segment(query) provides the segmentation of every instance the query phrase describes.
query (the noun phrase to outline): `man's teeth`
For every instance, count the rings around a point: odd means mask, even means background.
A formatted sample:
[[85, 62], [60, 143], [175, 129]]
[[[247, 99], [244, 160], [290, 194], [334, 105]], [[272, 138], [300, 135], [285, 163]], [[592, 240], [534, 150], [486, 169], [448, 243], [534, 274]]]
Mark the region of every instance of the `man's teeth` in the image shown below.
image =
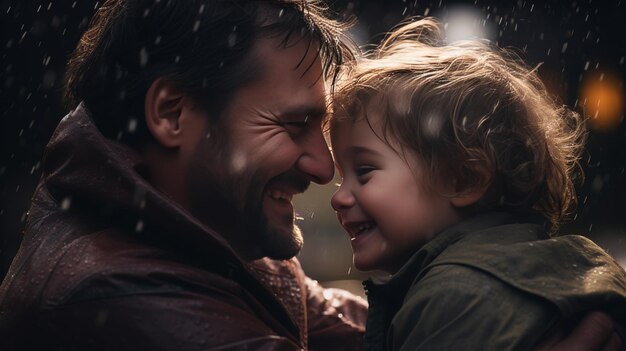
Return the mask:
[[279, 191], [275, 190], [271, 190], [270, 192], [269, 190], [269, 196], [273, 199], [283, 201], [291, 201], [292, 199], [292, 195]]

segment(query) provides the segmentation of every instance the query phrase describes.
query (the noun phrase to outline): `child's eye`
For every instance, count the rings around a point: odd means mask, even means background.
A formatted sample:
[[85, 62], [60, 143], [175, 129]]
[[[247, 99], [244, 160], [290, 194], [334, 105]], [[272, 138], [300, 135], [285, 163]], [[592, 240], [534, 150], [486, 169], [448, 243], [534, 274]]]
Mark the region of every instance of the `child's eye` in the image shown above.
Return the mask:
[[356, 175], [360, 178], [365, 176], [376, 169], [375, 167], [371, 166], [359, 166], [355, 171]]

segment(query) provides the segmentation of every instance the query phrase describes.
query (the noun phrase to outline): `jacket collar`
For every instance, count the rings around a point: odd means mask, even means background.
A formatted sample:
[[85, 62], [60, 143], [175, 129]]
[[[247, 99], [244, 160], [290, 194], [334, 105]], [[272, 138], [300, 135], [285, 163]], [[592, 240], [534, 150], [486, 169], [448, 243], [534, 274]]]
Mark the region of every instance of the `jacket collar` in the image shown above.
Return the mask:
[[37, 204], [37, 194], [44, 188], [62, 208], [69, 206], [102, 218], [107, 218], [107, 222], [119, 224], [135, 231], [137, 236], [150, 235], [147, 239], [165, 243], [169, 247], [175, 247], [187, 251], [195, 251], [203, 256], [216, 255], [224, 260], [240, 265], [242, 260], [219, 234], [206, 226], [172, 200], [155, 189], [141, 174], [145, 166], [140, 157], [135, 151], [127, 146], [104, 137], [96, 127], [85, 106], [82, 102], [78, 107], [62, 119], [48, 144], [44, 154], [42, 179], [34, 198], [33, 205]]
[[[392, 319], [400, 308], [411, 285], [417, 280], [428, 270], [428, 266], [441, 256], [444, 251], [459, 242], [482, 242], [490, 240], [489, 238], [495, 232], [487, 228], [497, 227], [508, 224], [519, 223], [537, 222], [539, 218], [535, 215], [521, 214], [515, 214], [507, 212], [491, 212], [477, 215], [452, 226], [438, 234], [415, 253], [403, 266], [398, 272], [384, 280], [376, 282], [371, 278], [363, 283], [369, 303], [365, 340], [366, 349], [383, 349], [387, 339], [387, 329]], [[538, 240], [537, 231], [503, 240]], [[499, 238], [500, 242], [502, 238], [500, 234]]]
[[[488, 238], [493, 232], [486, 229], [514, 223], [533, 223], [539, 227], [543, 220], [538, 214], [532, 213], [498, 212], [489, 212], [476, 215], [454, 225], [438, 234], [415, 253], [394, 275], [379, 279], [370, 279], [364, 282], [364, 286], [367, 291], [385, 295], [401, 302], [406, 292], [418, 275], [446, 249], [460, 241], [467, 243], [488, 241]], [[520, 241], [536, 240], [546, 238], [539, 230], [514, 236], [499, 237], [498, 242], [503, 243], [509, 240]]]
[[[175, 202], [153, 187], [144, 177], [146, 166], [137, 152], [125, 145], [104, 137], [97, 128], [85, 105], [82, 103], [61, 120], [45, 150], [42, 166], [42, 177], [33, 197], [26, 225], [30, 246], [37, 247], [40, 239], [48, 237], [51, 232], [49, 225], [40, 226], [48, 216], [55, 216], [55, 226], [62, 226], [61, 220], [71, 227], [80, 225], [90, 228], [86, 233], [106, 229], [120, 230], [144, 243], [161, 248], [190, 264], [234, 280], [264, 304], [293, 335], [306, 335], [306, 329], [289, 315], [284, 304], [280, 302], [282, 291], [275, 291], [260, 279], [258, 268], [267, 266], [272, 262], [268, 258], [249, 263], [238, 255], [221, 235], [201, 222]], [[287, 279], [295, 278], [297, 271], [286, 264], [276, 264], [267, 268]]]

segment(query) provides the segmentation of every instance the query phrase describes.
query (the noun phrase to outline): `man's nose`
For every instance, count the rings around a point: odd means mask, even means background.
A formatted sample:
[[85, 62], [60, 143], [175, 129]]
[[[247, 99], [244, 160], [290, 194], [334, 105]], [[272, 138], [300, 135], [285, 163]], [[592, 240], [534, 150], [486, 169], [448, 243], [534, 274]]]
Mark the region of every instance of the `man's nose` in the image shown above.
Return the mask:
[[332, 180], [334, 175], [334, 164], [328, 147], [321, 131], [312, 134], [303, 146], [304, 152], [300, 157], [297, 164], [298, 169], [309, 176], [313, 182], [320, 184], [326, 184]]

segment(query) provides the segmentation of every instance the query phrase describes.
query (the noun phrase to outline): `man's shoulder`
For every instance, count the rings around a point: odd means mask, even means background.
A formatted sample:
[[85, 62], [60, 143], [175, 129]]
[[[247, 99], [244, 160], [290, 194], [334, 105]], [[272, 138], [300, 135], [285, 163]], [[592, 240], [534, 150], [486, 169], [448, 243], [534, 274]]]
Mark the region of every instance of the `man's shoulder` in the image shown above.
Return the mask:
[[165, 250], [142, 242], [115, 230], [106, 230], [82, 236], [71, 242], [56, 261], [43, 291], [44, 303], [52, 306], [97, 299], [124, 297], [149, 294], [172, 293], [189, 290], [200, 289], [204, 286], [221, 286], [235, 288], [233, 281], [196, 266]]

